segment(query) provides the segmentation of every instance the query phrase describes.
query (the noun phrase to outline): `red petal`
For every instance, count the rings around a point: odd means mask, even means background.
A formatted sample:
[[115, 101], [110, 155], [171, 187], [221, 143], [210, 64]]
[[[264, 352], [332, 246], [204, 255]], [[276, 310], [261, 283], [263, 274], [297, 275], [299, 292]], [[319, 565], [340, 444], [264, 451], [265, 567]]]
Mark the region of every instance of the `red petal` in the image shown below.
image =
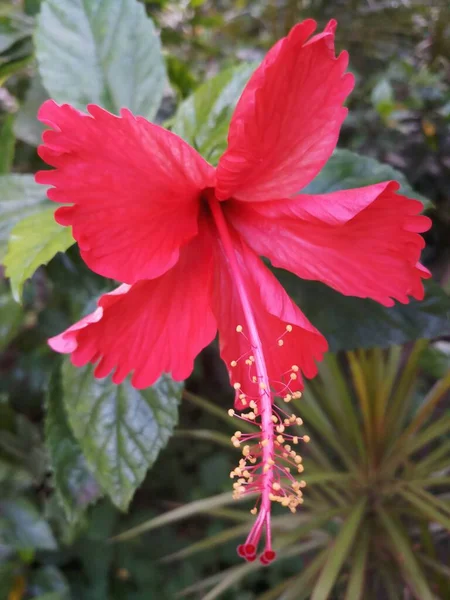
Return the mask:
[[270, 51], [247, 85], [236, 108], [230, 126], [228, 148], [220, 160], [217, 171], [217, 182], [216, 197], [221, 200], [233, 197], [243, 200], [260, 201], [270, 198], [290, 196], [306, 186], [320, 170], [328, 159], [336, 145], [341, 125], [347, 113], [342, 104], [353, 87], [353, 75], [344, 73], [348, 63], [348, 55], [344, 52], [336, 59], [334, 49], [334, 33], [336, 21], [330, 22], [323, 33], [308, 39], [316, 27], [315, 21], [308, 19], [294, 27], [288, 36], [279, 41]]
[[91, 269], [104, 276], [131, 284], [140, 279], [159, 277], [178, 261], [180, 247], [198, 232], [199, 191], [214, 183], [214, 171], [195, 150], [174, 134], [133, 115], [125, 109], [119, 118], [96, 106], [89, 106], [89, 116], [67, 105], [58, 106], [54, 101], [46, 101], [39, 111], [39, 119], [54, 129], [43, 134], [44, 145], [39, 148], [40, 156], [57, 170], [38, 172], [35, 181], [56, 186], [48, 191], [49, 198], [54, 201], [73, 204], [56, 211], [56, 218], [59, 223], [72, 226], [74, 238], [78, 241], [83, 258]]
[[387, 306], [394, 305], [392, 298], [407, 304], [409, 295], [422, 300], [424, 293], [421, 279], [430, 277], [429, 271], [417, 263], [425, 241], [418, 233], [428, 230], [432, 222], [427, 218], [419, 215], [423, 207], [420, 202], [395, 193], [399, 186], [394, 182], [386, 182], [362, 188], [314, 196], [300, 195], [293, 199], [250, 204], [239, 202], [227, 203], [227, 217], [256, 252], [270, 259], [274, 266], [285, 268], [302, 278], [321, 281], [344, 294], [365, 298], [371, 298]]
[[[272, 386], [277, 394], [285, 394], [285, 383], [289, 381], [289, 373], [293, 364], [299, 366], [298, 378], [290, 383], [291, 390], [296, 391], [303, 388], [301, 372], [308, 378], [314, 377], [317, 372], [316, 361], [321, 359], [327, 348], [327, 341], [311, 324], [289, 297], [270, 271], [244, 242], [235, 234], [233, 238], [238, 261], [242, 272], [262, 344], [269, 377]], [[217, 246], [217, 263], [214, 291], [213, 310], [218, 323], [221, 355], [228, 368], [232, 383], [241, 383], [241, 389], [237, 393], [236, 408], [243, 408], [237, 396], [242, 392], [253, 398], [258, 398], [258, 386], [252, 382], [251, 370], [244, 362], [252, 353], [250, 344], [245, 336], [246, 322], [229, 266], [221, 247]], [[243, 333], [238, 333], [235, 328], [240, 324], [243, 328]], [[278, 345], [279, 336], [283, 336], [283, 346]], [[292, 330], [289, 334], [285, 328], [288, 324], [292, 326]], [[231, 361], [237, 361], [237, 365], [232, 368]]]
[[199, 238], [195, 239], [182, 249], [179, 262], [167, 273], [156, 279], [139, 282], [132, 286], [124, 285], [100, 298], [97, 310], [80, 321], [61, 334], [49, 340], [50, 347], [59, 352], [72, 353], [72, 362], [78, 366], [99, 361], [95, 373], [97, 377], [104, 377], [114, 369], [113, 382], [120, 383], [130, 372], [134, 372], [132, 382], [136, 388], [144, 388], [151, 385], [165, 372], [171, 373], [175, 380], [183, 380], [191, 374], [195, 357], [215, 337], [216, 325], [210, 306], [210, 291], [213, 265], [211, 254]]

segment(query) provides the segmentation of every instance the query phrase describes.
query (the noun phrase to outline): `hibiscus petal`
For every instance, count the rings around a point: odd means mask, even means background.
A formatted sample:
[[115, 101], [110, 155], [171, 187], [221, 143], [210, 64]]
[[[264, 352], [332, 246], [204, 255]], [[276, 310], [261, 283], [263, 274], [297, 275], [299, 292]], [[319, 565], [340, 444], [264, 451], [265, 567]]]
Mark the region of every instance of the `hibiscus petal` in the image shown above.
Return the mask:
[[[287, 393], [287, 383], [291, 392], [303, 389], [302, 373], [310, 379], [317, 374], [316, 361], [320, 361], [328, 346], [326, 340], [308, 320], [289, 297], [270, 271], [244, 242], [235, 234], [233, 238], [236, 254], [251, 304], [262, 345], [269, 377], [273, 389], [279, 396]], [[241, 387], [236, 393], [236, 408], [243, 408], [243, 404], [239, 400], [239, 394], [244, 393], [250, 398], [258, 398], [258, 387], [252, 380], [254, 368], [245, 364], [253, 352], [246, 334], [246, 322], [233, 276], [221, 246], [216, 244], [216, 266], [213, 299], [213, 309], [218, 324], [221, 355], [227, 366], [233, 384], [239, 383]], [[295, 380], [290, 379], [292, 364], [299, 367]], [[244, 328], [241, 334], [236, 329], [240, 324]]]
[[309, 38], [316, 28], [316, 22], [309, 19], [293, 27], [288, 36], [279, 41], [269, 52], [248, 83], [235, 110], [230, 126], [228, 148], [220, 160], [217, 171], [217, 182], [216, 197], [221, 200], [233, 197], [243, 200], [259, 201], [271, 198], [291, 196], [309, 183], [325, 164], [336, 145], [341, 125], [347, 113], [342, 104], [354, 85], [353, 75], [345, 73], [348, 63], [348, 55], [344, 51], [336, 59], [334, 49], [334, 32], [337, 22], [331, 21], [322, 33]]
[[409, 295], [420, 300], [425, 295], [421, 279], [430, 277], [429, 271], [418, 263], [421, 251], [425, 244], [423, 238], [417, 234], [428, 230], [431, 224], [430, 219], [419, 214], [423, 208], [421, 203], [396, 193], [400, 186], [395, 182], [386, 182], [366, 187], [320, 195], [300, 195], [293, 199], [250, 204], [241, 202], [226, 203], [227, 216], [254, 251], [270, 259], [274, 266], [289, 270], [301, 278], [322, 281], [343, 294], [365, 298], [371, 298], [386, 306], [393, 306], [394, 299], [407, 304]]
[[44, 103], [39, 112], [39, 119], [53, 128], [43, 134], [44, 145], [39, 148], [39, 155], [56, 170], [38, 172], [35, 181], [55, 186], [48, 191], [48, 196], [52, 201], [73, 204], [56, 210], [56, 219], [60, 224], [72, 226], [74, 238], [78, 241], [82, 257], [91, 269], [104, 276], [131, 284], [141, 279], [158, 277], [174, 265], [178, 259], [180, 247], [198, 232], [199, 191], [214, 183], [214, 169], [193, 149], [176, 135], [139, 117], [135, 117], [127, 110], [123, 110], [119, 118], [96, 106], [88, 106], [89, 116], [67, 105], [60, 106], [51, 100]]
[[50, 347], [59, 352], [72, 354], [72, 362], [77, 366], [98, 362], [95, 372], [96, 377], [104, 377], [114, 369], [113, 381], [118, 384], [131, 372], [133, 372], [132, 384], [138, 388], [148, 387], [158, 379], [162, 373], [171, 373], [174, 379], [180, 381], [186, 379], [192, 371], [194, 358], [216, 336], [216, 323], [210, 307], [213, 264], [211, 254], [203, 241], [197, 237], [181, 250], [179, 263], [162, 276], [153, 280], [141, 281], [132, 286], [122, 285], [113, 292], [100, 297], [96, 311], [49, 341]]

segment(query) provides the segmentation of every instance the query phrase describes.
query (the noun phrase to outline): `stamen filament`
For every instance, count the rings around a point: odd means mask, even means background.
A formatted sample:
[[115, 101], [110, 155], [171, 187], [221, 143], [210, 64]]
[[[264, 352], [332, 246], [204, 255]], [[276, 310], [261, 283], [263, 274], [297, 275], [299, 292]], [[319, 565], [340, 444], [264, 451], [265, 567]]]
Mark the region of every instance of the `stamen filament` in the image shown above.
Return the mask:
[[[258, 516], [253, 529], [249, 536], [245, 545], [257, 546], [254, 541], [259, 540], [261, 529], [265, 523], [266, 537], [266, 544], [263, 556], [264, 562], [272, 560], [275, 555], [271, 546], [271, 502], [270, 498], [274, 475], [273, 463], [274, 453], [274, 424], [272, 420], [272, 398], [267, 370], [262, 345], [251, 304], [242, 274], [237, 261], [236, 254], [228, 228], [219, 202], [211, 193], [208, 198], [209, 206], [215, 222], [225, 255], [228, 261], [245, 318], [248, 336], [253, 355], [257, 381], [259, 382], [259, 409], [261, 420], [261, 429], [267, 442], [262, 447], [262, 461], [264, 465], [269, 464], [271, 468], [262, 470], [261, 505]], [[253, 559], [253, 554], [246, 552], [248, 558]]]

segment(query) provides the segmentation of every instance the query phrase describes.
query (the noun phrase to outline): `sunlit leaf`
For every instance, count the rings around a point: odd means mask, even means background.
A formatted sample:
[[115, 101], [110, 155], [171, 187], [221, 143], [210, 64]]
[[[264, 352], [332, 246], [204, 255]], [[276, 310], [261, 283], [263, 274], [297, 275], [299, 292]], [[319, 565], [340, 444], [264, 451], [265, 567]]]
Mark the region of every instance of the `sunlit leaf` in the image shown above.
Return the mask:
[[248, 79], [255, 68], [255, 64], [244, 64], [237, 67], [233, 67], [223, 71], [202, 85], [189, 97], [181, 103], [171, 123], [172, 130], [192, 145], [210, 162], [215, 164], [226, 147], [229, 122], [234, 108]]
[[38, 267], [49, 262], [58, 252], [64, 252], [75, 243], [70, 228], [60, 226], [54, 219], [54, 209], [51, 207], [29, 216], [17, 223], [10, 234], [10, 240], [7, 253], [4, 259], [4, 264], [6, 268], [6, 275], [10, 280], [12, 292], [15, 299], [20, 302], [25, 281], [32, 276]]
[[124, 106], [136, 113], [150, 119], [154, 117], [159, 107], [166, 83], [166, 77], [160, 42], [152, 21], [146, 14], [143, 4], [135, 0], [92, 0], [88, 2], [81, 0], [45, 0], [42, 5], [35, 36], [36, 52], [40, 74], [45, 88], [57, 102], [67, 102], [82, 110], [90, 103], [95, 103], [116, 114]]
[[0, 262], [4, 257], [6, 251], [10, 233], [15, 224], [29, 215], [33, 214], [40, 211], [46, 200], [46, 187], [35, 183], [33, 175], [14, 174], [0, 175]]

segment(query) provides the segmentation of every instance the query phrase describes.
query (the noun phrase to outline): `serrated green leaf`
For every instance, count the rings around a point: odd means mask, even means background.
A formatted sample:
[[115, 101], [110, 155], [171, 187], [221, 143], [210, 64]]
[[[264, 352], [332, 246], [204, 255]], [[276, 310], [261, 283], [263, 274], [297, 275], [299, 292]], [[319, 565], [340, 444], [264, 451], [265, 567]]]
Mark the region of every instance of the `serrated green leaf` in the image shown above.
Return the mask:
[[233, 110], [251, 74], [255, 68], [255, 64], [244, 64], [223, 71], [202, 85], [189, 97], [181, 103], [171, 123], [172, 130], [194, 147], [211, 163], [215, 164], [226, 147], [228, 128]]
[[357, 154], [348, 150], [336, 149], [332, 156], [317, 176], [301, 193], [322, 194], [342, 190], [361, 187], [385, 181], [394, 180], [401, 184], [400, 193], [419, 200], [424, 204], [424, 209], [430, 208], [431, 204], [430, 200], [413, 190], [403, 173], [386, 164], [380, 162], [373, 158]]
[[369, 299], [354, 298], [341, 294], [319, 282], [302, 280], [284, 271], [274, 269], [277, 276], [290, 295], [311, 321], [326, 337], [332, 351], [349, 350], [360, 348], [386, 347], [407, 343], [421, 338], [430, 339], [450, 334], [450, 299], [438, 284], [431, 280], [425, 282], [425, 297], [423, 301], [411, 300], [408, 305], [398, 304], [391, 308], [387, 308]]
[[40, 211], [46, 199], [46, 186], [40, 185], [35, 182], [33, 175], [14, 174], [0, 175], [0, 263], [6, 251], [10, 233], [15, 224], [29, 215], [33, 214]]
[[39, 513], [33, 504], [23, 498], [13, 500], [0, 501], [0, 545], [13, 547], [17, 551], [33, 549], [46, 550], [55, 550], [57, 546], [52, 532], [48, 524]]
[[76, 368], [67, 360], [62, 369], [63, 377], [64, 400], [70, 424], [86, 458], [89, 467], [97, 480], [116, 506], [125, 511], [136, 489], [142, 482], [147, 471], [154, 463], [161, 449], [167, 442], [177, 422], [178, 414], [178, 405], [182, 390], [182, 384], [173, 382], [169, 377], [164, 375], [151, 387], [144, 390], [134, 389], [128, 379], [119, 385], [113, 384], [110, 377], [100, 380], [93, 377], [93, 367]]
[[58, 368], [53, 374], [50, 381], [47, 399], [47, 409], [45, 427], [47, 444], [54, 473], [54, 481], [57, 493], [69, 521], [73, 523], [78, 521], [88, 506], [102, 496], [102, 492], [97, 482], [87, 467], [86, 460], [69, 426], [64, 405], [60, 372]]
[[20, 302], [25, 281], [32, 276], [38, 267], [49, 262], [57, 253], [66, 251], [74, 242], [70, 228], [62, 227], [54, 220], [54, 208], [48, 208], [38, 213], [29, 216], [15, 225], [11, 233], [8, 251], [4, 259], [5, 273], [10, 280], [12, 292], [16, 301]]
[[41, 77], [44, 85], [52, 98], [59, 102], [67, 102], [82, 110], [90, 103], [95, 103], [116, 114], [123, 106], [151, 120], [159, 108], [166, 83], [166, 76], [159, 38], [151, 20], [146, 14], [143, 4], [135, 0], [46, 0], [42, 5], [35, 36], [36, 53]]
[[17, 138], [33, 146], [38, 146], [41, 142], [41, 137], [45, 127], [37, 118], [37, 113], [39, 108], [42, 104], [49, 96], [43, 85], [39, 75], [35, 74], [27, 91], [24, 101], [16, 115], [14, 126], [14, 132]]

